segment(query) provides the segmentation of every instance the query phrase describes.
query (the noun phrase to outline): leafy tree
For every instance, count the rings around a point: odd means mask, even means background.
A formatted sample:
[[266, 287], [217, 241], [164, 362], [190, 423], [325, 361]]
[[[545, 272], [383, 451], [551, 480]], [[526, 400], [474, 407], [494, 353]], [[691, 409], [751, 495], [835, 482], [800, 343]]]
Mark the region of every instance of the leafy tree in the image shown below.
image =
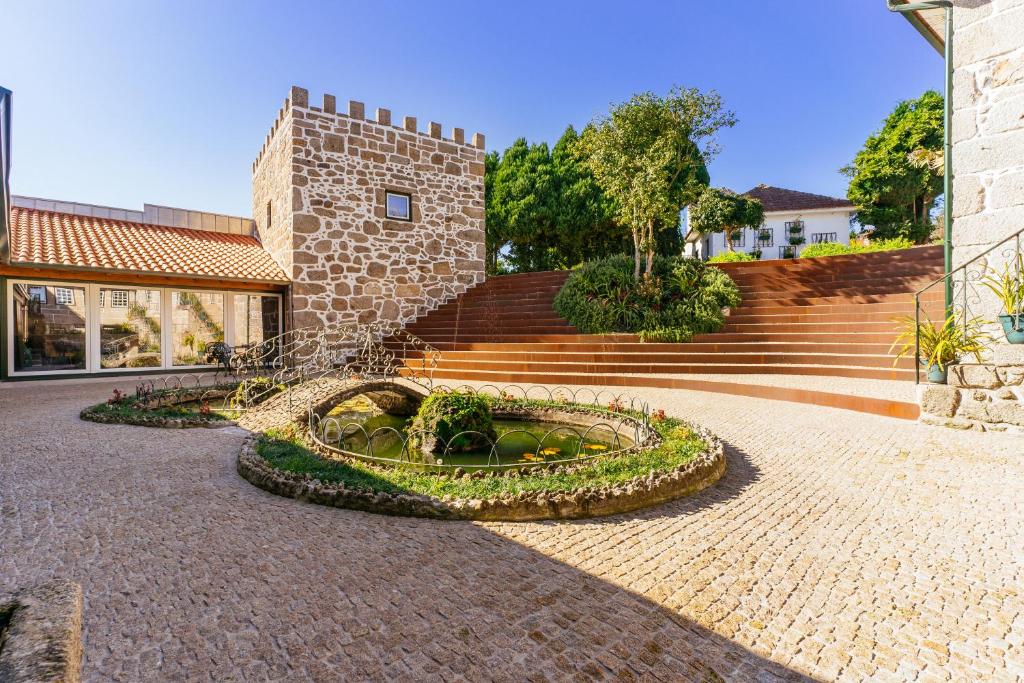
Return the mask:
[[729, 189], [706, 187], [698, 197], [696, 203], [690, 207], [690, 223], [692, 228], [700, 233], [725, 232], [725, 242], [728, 250], [732, 251], [731, 235], [734, 231], [744, 228], [756, 228], [764, 222], [764, 209], [760, 200], [736, 194]]
[[492, 224], [489, 229], [495, 241], [491, 245], [495, 266], [498, 251], [507, 246], [509, 260], [516, 270], [541, 270], [547, 268], [557, 241], [556, 219], [557, 187], [547, 143], [529, 145], [524, 138], [515, 141], [497, 161], [493, 161], [486, 193], [487, 209], [487, 222]]
[[857, 207], [857, 220], [864, 225], [874, 225], [876, 237], [885, 238], [904, 236], [919, 241], [926, 239], [931, 230], [930, 212], [942, 188], [943, 96], [935, 91], [927, 91], [919, 99], [900, 102], [886, 120], [881, 130], [869, 136], [851, 164], [840, 170], [850, 178], [847, 196]]
[[498, 256], [507, 243], [507, 227], [499, 208], [493, 198], [495, 183], [495, 176], [500, 164], [500, 155], [496, 150], [485, 154], [485, 205], [486, 209], [485, 222], [485, 267], [488, 273], [495, 274], [498, 270]]
[[613, 106], [607, 116], [599, 118], [585, 129], [578, 146], [581, 155], [605, 194], [615, 202], [615, 220], [630, 229], [634, 252], [634, 278], [639, 281], [642, 256], [646, 258], [646, 275], [650, 276], [656, 245], [657, 228], [676, 224], [682, 207], [691, 202], [709, 181], [706, 165], [718, 149], [713, 139], [718, 130], [735, 124], [735, 116], [722, 108], [721, 98], [717, 93], [674, 87], [664, 99], [648, 92], [635, 95], [627, 102]]
[[604, 194], [590, 170], [582, 163], [577, 152], [580, 136], [570, 124], [552, 149], [552, 163], [557, 182], [556, 222], [559, 239], [558, 247], [561, 258], [560, 267], [569, 267], [590, 259], [603, 257], [623, 251], [628, 233], [614, 222], [614, 203]]

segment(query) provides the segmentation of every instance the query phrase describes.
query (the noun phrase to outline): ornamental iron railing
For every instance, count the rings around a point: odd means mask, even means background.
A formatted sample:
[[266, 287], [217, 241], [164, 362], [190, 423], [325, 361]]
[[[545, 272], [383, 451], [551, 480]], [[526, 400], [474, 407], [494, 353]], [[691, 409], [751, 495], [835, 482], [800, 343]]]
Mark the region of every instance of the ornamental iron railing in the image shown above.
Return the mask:
[[[944, 316], [946, 321], [952, 318], [966, 335], [974, 322], [992, 316], [982, 309], [987, 300], [993, 308], [997, 299], [1001, 306], [998, 317], [1007, 318], [1012, 330], [1024, 331], [1024, 227], [919, 290], [914, 294], [915, 310], [915, 383], [920, 383], [921, 368], [927, 363], [921, 352], [921, 338], [922, 316], [926, 324], [935, 325], [922, 302], [930, 300], [927, 295], [945, 291], [949, 293], [945, 303]], [[991, 289], [1002, 284], [1010, 296], [1000, 299]], [[999, 321], [992, 319], [993, 325]]]
[[[587, 387], [505, 385], [501, 387], [490, 384], [477, 387], [467, 385], [434, 387], [433, 391], [459, 391], [493, 396], [501, 402], [507, 401], [510, 408], [520, 405], [517, 401], [542, 400], [555, 407], [603, 409], [589, 414], [604, 418], [586, 427], [553, 423], [552, 427], [540, 436], [528, 430], [508, 430], [494, 439], [478, 431], [463, 431], [446, 440], [434, 431], [410, 430], [404, 433], [395, 427], [384, 426], [368, 431], [361, 423], [334, 416], [320, 417], [311, 403], [308, 409], [309, 437], [320, 447], [343, 456], [386, 465], [413, 465], [435, 470], [472, 469], [507, 469], [541, 466], [556, 466], [618, 455], [658, 439], [651, 425], [652, 416], [646, 403], [625, 395]], [[474, 438], [484, 443], [488, 454], [486, 464], [467, 465], [454, 460], [458, 453], [454, 447], [465, 438]], [[524, 434], [536, 444], [530, 458], [524, 459], [525, 453], [501, 454], [501, 443]], [[550, 437], [559, 436], [575, 436], [577, 441], [574, 452], [566, 453], [546, 446]], [[428, 434], [444, 447], [440, 452], [426, 454], [419, 451], [417, 445]], [[382, 441], [389, 450], [400, 444], [397, 454], [386, 456], [374, 451]], [[360, 437], [365, 446], [362, 452], [347, 448], [353, 437]], [[602, 433], [602, 442], [593, 437], [595, 433]]]
[[227, 364], [232, 372], [248, 382], [246, 395], [239, 398], [246, 406], [262, 401], [270, 394], [299, 385], [313, 384], [331, 379], [359, 378], [366, 379], [388, 379], [401, 377], [429, 388], [433, 382], [433, 372], [440, 356], [439, 352], [427, 343], [395, 325], [384, 323], [355, 324], [343, 324], [297, 328], [263, 341], [230, 356]]
[[829, 242], [837, 242], [837, 232], [828, 232], [826, 233], [811, 233], [811, 243], [813, 244]]

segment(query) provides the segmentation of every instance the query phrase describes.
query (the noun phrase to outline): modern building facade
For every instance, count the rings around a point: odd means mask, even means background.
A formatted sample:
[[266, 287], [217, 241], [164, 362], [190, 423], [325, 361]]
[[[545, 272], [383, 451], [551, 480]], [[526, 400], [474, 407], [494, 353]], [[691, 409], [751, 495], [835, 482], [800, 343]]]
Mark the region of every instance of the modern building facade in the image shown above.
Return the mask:
[[[252, 167], [254, 219], [147, 204], [141, 211], [4, 194], [0, 234], [0, 380], [193, 370], [215, 366], [218, 359], [210, 353], [222, 344], [242, 349], [295, 326], [352, 322], [402, 326], [481, 280], [484, 272], [484, 139], [479, 133], [467, 141], [461, 128], [444, 137], [437, 122], [421, 133], [415, 118], [406, 117], [400, 126], [392, 125], [390, 112], [379, 108], [374, 119], [366, 120], [362, 103], [350, 102], [346, 113], [337, 113], [334, 95], [324, 95], [322, 105], [311, 107], [307, 90], [293, 87]], [[9, 145], [9, 130], [0, 145]]]
[[848, 244], [854, 207], [848, 200], [770, 186], [762, 184], [743, 194], [761, 201], [765, 212], [764, 222], [759, 228], [737, 230], [731, 237], [723, 233], [701, 234], [689, 229], [688, 212], [684, 212], [684, 230], [687, 254], [705, 259], [728, 250], [727, 238], [731, 240], [731, 250], [756, 255], [762, 260], [797, 257], [805, 245], [818, 242], [831, 242]]

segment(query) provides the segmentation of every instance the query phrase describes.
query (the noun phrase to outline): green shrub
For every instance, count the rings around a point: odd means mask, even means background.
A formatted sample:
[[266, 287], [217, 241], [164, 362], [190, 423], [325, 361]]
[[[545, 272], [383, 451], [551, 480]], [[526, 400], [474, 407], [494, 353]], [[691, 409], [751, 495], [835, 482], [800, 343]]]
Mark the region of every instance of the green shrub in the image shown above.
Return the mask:
[[880, 252], [896, 250], [909, 249], [915, 245], [912, 241], [904, 237], [876, 240], [867, 245], [859, 244], [848, 245], [831, 242], [822, 242], [809, 245], [803, 249], [799, 255], [802, 258], [807, 258], [842, 255]]
[[588, 262], [572, 272], [555, 299], [554, 309], [584, 334], [637, 333], [643, 341], [687, 341], [695, 334], [717, 331], [724, 323], [723, 308], [738, 306], [740, 299], [739, 290], [733, 281], [721, 270], [696, 259], [677, 257], [655, 257], [651, 277], [637, 282], [633, 279], [633, 260], [628, 256], [620, 255], [600, 260]]
[[748, 253], [735, 251], [726, 251], [710, 257], [707, 261], [709, 263], [720, 263], [743, 262], [758, 260], [753, 255]]
[[[480, 447], [497, 438], [493, 425], [493, 414], [489, 397], [472, 393], [456, 391], [440, 391], [431, 394], [422, 402], [409, 430], [415, 435], [411, 440], [417, 443], [425, 452], [441, 452], [449, 445], [452, 451], [469, 450]], [[458, 435], [464, 432], [474, 432], [479, 434]]]

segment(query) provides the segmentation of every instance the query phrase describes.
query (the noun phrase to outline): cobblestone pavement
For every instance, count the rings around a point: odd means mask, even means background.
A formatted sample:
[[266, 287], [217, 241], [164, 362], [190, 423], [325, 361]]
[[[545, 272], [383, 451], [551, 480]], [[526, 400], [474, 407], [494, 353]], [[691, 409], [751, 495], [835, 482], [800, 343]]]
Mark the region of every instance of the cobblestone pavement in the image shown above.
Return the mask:
[[824, 408], [684, 391], [639, 390], [655, 406], [711, 426], [729, 443], [729, 471], [718, 485], [694, 497], [638, 514], [586, 522], [487, 525], [393, 518], [303, 504], [264, 493], [238, 478], [233, 465], [242, 436], [238, 428], [171, 431], [80, 422], [79, 408], [108, 396], [113, 383], [9, 385], [0, 388], [0, 590], [61, 576], [81, 582], [85, 595], [85, 678], [90, 681], [231, 680], [774, 680], [807, 676], [828, 680], [1011, 680], [1024, 675], [1024, 540], [1019, 503], [1024, 497], [1024, 455], [1019, 436], [965, 433]]

